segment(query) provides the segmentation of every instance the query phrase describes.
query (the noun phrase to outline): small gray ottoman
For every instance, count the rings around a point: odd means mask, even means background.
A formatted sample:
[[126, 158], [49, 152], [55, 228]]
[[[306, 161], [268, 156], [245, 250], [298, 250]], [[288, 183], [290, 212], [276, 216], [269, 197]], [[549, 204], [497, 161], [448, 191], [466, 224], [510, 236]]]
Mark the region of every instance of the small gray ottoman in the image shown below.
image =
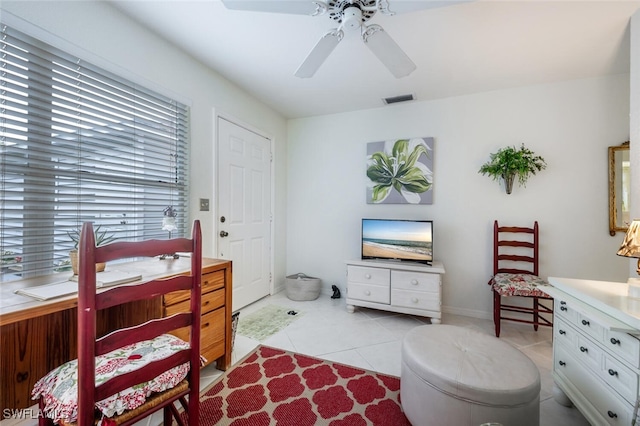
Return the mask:
[[539, 409], [540, 377], [538, 369], [528, 357], [509, 344], [493, 336], [465, 328], [448, 325], [426, 325], [414, 328], [406, 334], [402, 342], [401, 389], [401, 404], [407, 418], [415, 426], [445, 425], [474, 426], [490, 422], [500, 423], [505, 426], [539, 426]]

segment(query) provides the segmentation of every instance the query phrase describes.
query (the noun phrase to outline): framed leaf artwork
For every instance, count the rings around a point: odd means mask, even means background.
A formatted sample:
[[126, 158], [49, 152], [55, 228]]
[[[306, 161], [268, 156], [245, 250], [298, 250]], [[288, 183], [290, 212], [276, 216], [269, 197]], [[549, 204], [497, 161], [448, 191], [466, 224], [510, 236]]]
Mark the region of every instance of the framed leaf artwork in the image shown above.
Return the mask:
[[367, 190], [367, 203], [372, 204], [432, 204], [433, 196], [433, 158], [434, 138], [430, 137], [417, 138], [397, 139], [386, 141], [367, 143], [367, 165], [366, 172], [368, 181]]

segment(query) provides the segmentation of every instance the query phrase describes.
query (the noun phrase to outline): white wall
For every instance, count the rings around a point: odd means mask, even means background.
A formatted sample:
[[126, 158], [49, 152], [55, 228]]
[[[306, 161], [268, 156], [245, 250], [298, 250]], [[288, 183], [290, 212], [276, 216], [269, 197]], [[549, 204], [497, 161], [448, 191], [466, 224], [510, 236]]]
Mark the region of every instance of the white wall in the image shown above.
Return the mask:
[[[360, 257], [360, 221], [362, 217], [434, 219], [434, 256], [445, 265], [443, 309], [448, 312], [488, 317], [491, 307], [491, 293], [487, 285], [492, 269], [492, 227], [494, 219], [513, 225], [530, 225], [537, 219], [541, 230], [541, 275], [624, 281], [628, 275], [628, 261], [615, 255], [624, 235], [620, 233], [611, 238], [608, 231], [607, 146], [619, 144], [629, 139], [629, 75], [625, 75], [498, 91], [432, 101], [406, 103], [369, 110], [293, 120], [289, 121], [287, 200], [287, 274], [301, 272], [324, 279], [323, 291], [329, 295], [331, 283], [345, 289], [345, 260]], [[422, 135], [435, 137], [434, 170], [434, 201], [432, 205], [372, 205], [366, 203], [365, 147], [367, 142]], [[518, 145], [522, 143], [546, 159], [548, 168], [530, 179], [525, 189], [516, 184], [511, 195], [506, 194], [502, 186], [477, 172], [491, 153], [506, 145]]]
[[[215, 114], [225, 114], [264, 132], [275, 141], [274, 164], [276, 188], [273, 207], [275, 222], [275, 279], [282, 281], [285, 268], [284, 250], [285, 238], [283, 230], [286, 216], [284, 192], [286, 173], [284, 165], [286, 145], [286, 122], [284, 118], [246, 92], [136, 23], [105, 2], [53, 1], [2, 1], [1, 5], [2, 19], [19, 29], [107, 69], [190, 104], [191, 108], [190, 210], [191, 220], [200, 219], [202, 223], [205, 256], [215, 256], [215, 237], [217, 229], [215, 206], [215, 167], [213, 163], [215, 148]], [[198, 198], [210, 198], [213, 209], [208, 212], [199, 212]]]

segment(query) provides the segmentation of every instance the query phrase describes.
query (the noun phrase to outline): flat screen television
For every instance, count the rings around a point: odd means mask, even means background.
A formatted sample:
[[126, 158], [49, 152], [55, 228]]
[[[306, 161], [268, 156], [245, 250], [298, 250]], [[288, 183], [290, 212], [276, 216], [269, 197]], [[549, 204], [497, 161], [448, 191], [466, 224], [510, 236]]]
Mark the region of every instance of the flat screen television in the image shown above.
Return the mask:
[[361, 256], [362, 260], [369, 259], [399, 261], [409, 261], [430, 264], [433, 260], [433, 221], [429, 220], [368, 219], [362, 219], [362, 233]]

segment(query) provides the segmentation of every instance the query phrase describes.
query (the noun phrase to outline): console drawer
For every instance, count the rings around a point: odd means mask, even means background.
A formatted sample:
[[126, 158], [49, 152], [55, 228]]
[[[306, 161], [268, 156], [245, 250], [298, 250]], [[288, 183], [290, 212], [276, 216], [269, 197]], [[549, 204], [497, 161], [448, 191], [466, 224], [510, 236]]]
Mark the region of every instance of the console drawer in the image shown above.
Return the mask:
[[577, 332], [557, 315], [554, 319], [555, 323], [553, 328], [554, 332], [555, 345], [556, 342], [565, 344], [570, 347], [574, 347], [577, 337]]
[[388, 285], [376, 285], [364, 284], [357, 282], [348, 281], [348, 297], [352, 299], [356, 299], [370, 302], [374, 302], [386, 304], [390, 304], [390, 289]]
[[605, 353], [603, 367], [600, 371], [601, 378], [630, 403], [634, 405], [638, 395], [638, 374], [611, 356]]
[[399, 290], [393, 289], [391, 293], [391, 305], [424, 310], [440, 311], [440, 293], [403, 290]]
[[356, 282], [356, 283], [371, 284], [381, 286], [390, 286], [390, 269], [376, 268], [362, 267], [349, 265], [347, 269], [349, 283]]
[[391, 271], [391, 281], [394, 289], [403, 289], [413, 291], [438, 292], [440, 285], [440, 275], [438, 274], [421, 273], [417, 272], [397, 271]]

